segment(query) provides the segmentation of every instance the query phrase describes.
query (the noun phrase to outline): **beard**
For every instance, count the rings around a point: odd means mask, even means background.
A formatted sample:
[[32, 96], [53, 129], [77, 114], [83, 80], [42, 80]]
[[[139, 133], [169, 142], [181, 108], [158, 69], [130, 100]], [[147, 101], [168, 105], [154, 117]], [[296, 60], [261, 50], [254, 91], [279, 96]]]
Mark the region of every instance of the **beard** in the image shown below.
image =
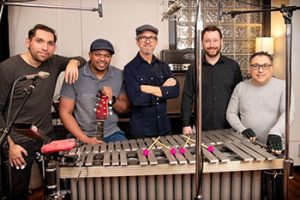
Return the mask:
[[211, 52], [213, 51], [210, 51], [211, 47], [210, 49], [204, 49], [204, 51], [205, 55], [212, 58], [216, 57], [220, 54], [221, 50], [221, 47], [214, 48], [215, 51]]
[[154, 51], [151, 49], [146, 49], [144, 48], [140, 50], [144, 55], [152, 55]]
[[31, 56], [34, 61], [42, 63], [43, 62], [47, 61], [52, 55], [48, 54], [45, 55], [43, 56], [38, 55], [42, 53], [38, 52], [34, 52], [30, 50], [32, 49], [28, 48], [29, 51]]

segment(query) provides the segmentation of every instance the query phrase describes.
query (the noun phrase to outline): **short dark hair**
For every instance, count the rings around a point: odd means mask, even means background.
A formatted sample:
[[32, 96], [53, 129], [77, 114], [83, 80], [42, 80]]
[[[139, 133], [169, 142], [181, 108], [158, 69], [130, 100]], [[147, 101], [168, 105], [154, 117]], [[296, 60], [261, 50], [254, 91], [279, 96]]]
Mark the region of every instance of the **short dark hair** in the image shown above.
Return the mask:
[[217, 31], [219, 33], [221, 40], [223, 36], [221, 30], [217, 27], [213, 25], [208, 25], [210, 26], [206, 26], [203, 30], [201, 34], [201, 40], [203, 40], [204, 35], [206, 32]]
[[267, 56], [270, 60], [272, 65], [273, 63], [273, 58], [268, 52], [260, 51], [258, 52], [256, 52], [250, 56], [249, 63], [250, 63], [253, 58], [257, 56]]
[[54, 37], [54, 43], [56, 43], [57, 39], [57, 37], [55, 33], [55, 30], [45, 25], [41, 24], [36, 24], [33, 28], [29, 30], [28, 34], [28, 38], [31, 40], [35, 35], [37, 30], [44, 30], [44, 31], [52, 33]]

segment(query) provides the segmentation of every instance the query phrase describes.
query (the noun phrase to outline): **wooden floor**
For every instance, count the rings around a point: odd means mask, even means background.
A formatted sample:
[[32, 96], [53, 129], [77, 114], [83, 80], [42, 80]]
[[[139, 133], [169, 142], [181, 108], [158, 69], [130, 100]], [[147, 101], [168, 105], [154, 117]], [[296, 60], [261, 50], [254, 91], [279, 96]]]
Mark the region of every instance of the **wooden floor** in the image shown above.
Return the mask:
[[289, 183], [288, 187], [289, 189], [289, 198], [287, 199], [292, 200], [299, 200], [300, 198], [300, 166], [296, 166], [298, 167], [294, 167], [294, 179], [290, 180]]

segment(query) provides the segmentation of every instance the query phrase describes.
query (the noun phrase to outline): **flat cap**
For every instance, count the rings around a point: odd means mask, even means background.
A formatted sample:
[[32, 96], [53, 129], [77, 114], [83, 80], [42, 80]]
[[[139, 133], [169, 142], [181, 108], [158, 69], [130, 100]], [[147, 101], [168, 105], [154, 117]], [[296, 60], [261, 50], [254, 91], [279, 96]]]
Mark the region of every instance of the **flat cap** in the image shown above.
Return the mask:
[[96, 39], [98, 40], [93, 41], [90, 47], [90, 52], [97, 50], [107, 50], [113, 55], [115, 52], [112, 44], [108, 41], [104, 39]]
[[147, 24], [140, 26], [137, 28], [136, 29], [136, 36], [137, 36], [144, 32], [145, 31], [150, 31], [156, 34], [158, 34], [158, 29], [151, 25]]

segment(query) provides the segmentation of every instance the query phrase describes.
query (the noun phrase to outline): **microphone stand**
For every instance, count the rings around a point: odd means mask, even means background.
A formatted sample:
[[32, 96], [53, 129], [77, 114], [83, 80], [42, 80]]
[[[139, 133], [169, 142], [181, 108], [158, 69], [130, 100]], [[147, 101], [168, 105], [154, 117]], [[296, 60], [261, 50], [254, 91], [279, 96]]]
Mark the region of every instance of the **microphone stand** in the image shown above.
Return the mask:
[[[31, 86], [30, 84], [29, 88], [25, 88], [24, 91], [26, 94], [26, 95], [18, 108], [15, 114], [10, 122], [8, 121], [10, 116], [7, 116], [7, 121], [6, 126], [2, 132], [2, 134], [0, 138], [0, 147], [3, 151], [7, 145], [7, 138], [11, 129], [13, 124], [17, 118], [20, 112], [24, 106], [27, 100], [35, 88], [35, 80], [33, 80]], [[8, 166], [8, 173], [9, 179], [8, 177], [9, 193], [9, 198], [7, 199], [10, 199], [11, 191], [11, 172], [9, 164], [7, 164]], [[16, 84], [22, 77], [20, 77], [14, 81], [12, 89], [12, 93], [11, 96], [13, 96], [13, 94], [14, 88]], [[10, 98], [9, 103], [9, 109], [10, 107], [12, 102], [12, 98]], [[2, 164], [2, 160], [0, 156], [0, 161]], [[9, 156], [10, 155], [7, 155], [7, 159]], [[1, 185], [1, 190], [2, 188], [2, 183]], [[3, 197], [1, 196], [0, 196], [1, 198]], [[2, 181], [1, 179], [0, 181]], [[8, 113], [9, 115], [9, 112]], [[1, 192], [2, 194], [2, 191]]]
[[194, 43], [195, 47], [195, 70], [197, 87], [196, 90], [197, 107], [196, 112], [196, 120], [197, 118], [196, 127], [196, 158], [195, 181], [195, 191], [194, 200], [198, 200], [202, 199], [202, 186], [201, 188], [202, 180], [203, 169], [202, 146], [202, 93], [202, 55], [201, 48], [202, 44], [201, 37], [201, 33], [203, 29], [203, 21], [201, 18], [201, 4], [200, 0], [197, 0], [197, 10], [196, 14], [195, 33], [195, 39]]
[[256, 10], [241, 11], [237, 11], [223, 12], [223, 15], [230, 15], [234, 18], [236, 15], [241, 14], [251, 13], [264, 12], [269, 11], [267, 12], [279, 11], [282, 13], [286, 26], [286, 49], [287, 47], [286, 54], [286, 71], [285, 75], [286, 79], [286, 92], [285, 101], [286, 99], [285, 105], [286, 109], [285, 118], [285, 154], [283, 163], [284, 177], [284, 193], [285, 199], [288, 199], [288, 181], [293, 178], [293, 160], [289, 156], [289, 151], [290, 129], [290, 118], [291, 96], [291, 60], [292, 56], [291, 52], [292, 48], [292, 19], [293, 11], [300, 9], [300, 7], [294, 6], [289, 6], [281, 5], [281, 8], [275, 8]]

